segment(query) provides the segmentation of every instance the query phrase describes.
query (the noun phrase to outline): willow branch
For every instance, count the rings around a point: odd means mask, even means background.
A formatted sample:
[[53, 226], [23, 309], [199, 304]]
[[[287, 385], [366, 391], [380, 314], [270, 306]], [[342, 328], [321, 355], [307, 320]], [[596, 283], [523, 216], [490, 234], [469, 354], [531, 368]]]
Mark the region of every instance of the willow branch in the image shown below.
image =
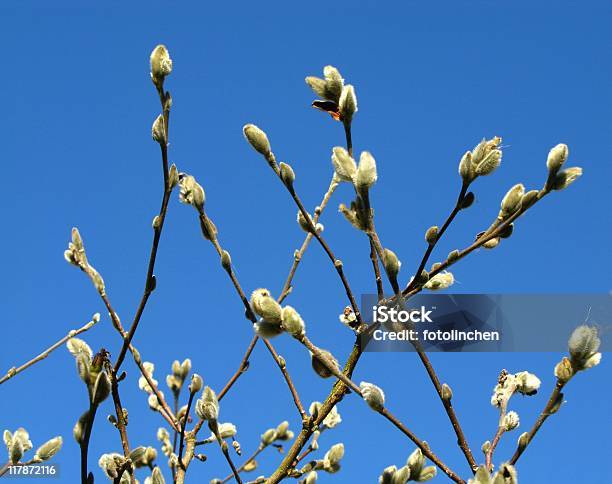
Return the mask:
[[99, 319], [95, 318], [83, 326], [81, 328], [69, 331], [67, 335], [52, 345], [37, 356], [18, 367], [13, 367], [9, 369], [6, 375], [0, 378], [0, 384], [4, 383], [15, 376], [36, 363], [46, 358], [56, 349], [64, 344], [70, 339], [88, 330], [94, 326]]

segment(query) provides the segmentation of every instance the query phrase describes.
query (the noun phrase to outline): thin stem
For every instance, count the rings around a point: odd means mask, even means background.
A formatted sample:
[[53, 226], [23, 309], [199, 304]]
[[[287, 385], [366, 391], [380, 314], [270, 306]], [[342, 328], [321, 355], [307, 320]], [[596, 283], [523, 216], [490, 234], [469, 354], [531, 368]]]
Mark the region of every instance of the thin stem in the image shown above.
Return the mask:
[[[120, 435], [124, 457], [128, 460], [130, 453], [130, 447], [126, 427], [126, 423], [119, 393], [117, 378], [110, 367], [109, 375], [111, 383], [111, 390], [117, 421], [116, 426]], [[130, 476], [130, 482], [134, 484], [135, 480], [132, 465], [127, 468]]]
[[397, 428], [416, 444], [426, 457], [430, 459], [439, 468], [452, 480], [457, 483], [465, 483], [462, 479], [447, 466], [443, 463], [437, 455], [431, 451], [428, 444], [422, 441], [404, 425], [401, 421], [385, 408], [382, 408], [379, 413], [392, 423]]
[[247, 369], [249, 365], [249, 358], [259, 338], [256, 334], [252, 339], [243, 357], [237, 370], [226, 384], [222, 390], [218, 393], [217, 397], [218, 401], [221, 401], [223, 397], [227, 394], [234, 384], [238, 379]]
[[381, 274], [378, 258], [376, 253], [376, 249], [371, 239], [370, 242], [370, 257], [372, 264], [375, 277], [377, 292], [377, 300], [380, 301], [384, 298], [384, 291]]
[[88, 476], [88, 448], [92, 430], [97, 410], [97, 405], [90, 405], [88, 412], [88, 416], [82, 438], [79, 443], [80, 447], [81, 467], [81, 484], [87, 484]]
[[158, 89], [164, 120], [165, 138], [166, 142], [160, 144], [162, 162], [163, 180], [164, 185], [162, 201], [157, 224], [154, 230], [154, 235], [151, 249], [149, 259], [143, 294], [134, 318], [114, 366], [115, 374], [119, 371], [138, 326], [150, 295], [155, 288], [155, 282], [154, 271], [157, 254], [172, 189], [169, 178], [168, 146], [167, 142], [169, 138], [170, 94], [163, 91], [163, 86]]
[[92, 328], [98, 320], [96, 319], [89, 322], [80, 328], [75, 330], [71, 330], [67, 335], [52, 345], [37, 356], [18, 367], [13, 367], [8, 371], [6, 375], [0, 378], [0, 384], [2, 384], [15, 376], [36, 363], [46, 358], [56, 349], [66, 343], [69, 339], [78, 335]]
[[420, 275], [424, 269], [436, 245], [461, 209], [470, 183], [463, 182], [461, 189], [454, 208], [453, 209], [442, 226], [439, 230], [435, 240], [431, 243], [429, 243], [427, 248], [416, 271], [415, 272], [411, 282], [408, 284], [407, 289], [411, 289], [416, 286], [418, 280]]
[[[256, 451], [239, 467], [237, 468], [237, 472], [239, 473], [243, 472], [247, 465], [255, 459], [267, 446], [260, 444]], [[221, 480], [221, 483], [224, 484], [230, 480], [234, 475], [233, 473], [232, 473]]]
[[559, 400], [561, 397], [561, 391], [567, 383], [560, 380], [557, 380], [555, 387], [547, 403], [531, 429], [528, 433], [526, 441], [523, 445], [518, 446], [509, 462], [514, 466], [524, 452], [548, 417], [554, 413], [552, 411], [553, 407], [557, 405]]
[[185, 468], [182, 458], [184, 447], [185, 430], [189, 417], [190, 411], [195, 394], [194, 392], [190, 392], [186, 413], [182, 423], [181, 424], [180, 438], [178, 458], [178, 465]]
[[214, 423], [209, 422], [209, 426], [210, 430], [214, 433], [224, 455], [238, 484], [242, 484], [242, 481], [240, 477], [239, 473], [232, 460], [228, 450], [228, 446], [226, 442], [222, 439], [218, 429], [218, 426], [216, 420]]

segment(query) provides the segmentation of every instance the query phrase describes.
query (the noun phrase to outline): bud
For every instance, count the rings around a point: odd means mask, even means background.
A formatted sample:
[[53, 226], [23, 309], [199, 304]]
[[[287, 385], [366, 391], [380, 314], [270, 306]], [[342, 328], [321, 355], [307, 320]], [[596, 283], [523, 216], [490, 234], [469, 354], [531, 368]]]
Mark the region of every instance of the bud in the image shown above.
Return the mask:
[[295, 180], [295, 173], [290, 165], [283, 162], [279, 164], [281, 178], [284, 184], [289, 187], [292, 186]]
[[11, 443], [9, 450], [9, 462], [13, 464], [17, 464], [23, 456], [24, 452], [22, 441], [19, 439], [14, 438]]
[[485, 176], [490, 174], [498, 168], [501, 162], [502, 156], [501, 150], [495, 149], [490, 152], [476, 168], [475, 172], [479, 176]]
[[526, 448], [529, 442], [529, 433], [527, 432], [523, 432], [520, 436], [518, 440], [517, 445], [519, 449], [523, 449]]
[[468, 192], [463, 199], [460, 206], [460, 209], [464, 209], [468, 208], [473, 204], [475, 200], [475, 196], [473, 192]]
[[419, 477], [421, 473], [426, 462], [422, 452], [420, 448], [416, 448], [412, 453], [407, 460], [407, 465], [410, 469], [410, 474], [412, 479], [419, 481]]
[[289, 306], [285, 306], [282, 311], [282, 325], [286, 331], [294, 337], [298, 338], [304, 334], [305, 330], [305, 323], [301, 317], [293, 307]]
[[500, 242], [500, 237], [495, 237], [491, 239], [490, 239], [483, 244], [482, 247], [488, 249], [492, 249], [498, 246]]
[[339, 464], [344, 455], [344, 446], [341, 442], [332, 446], [329, 451], [325, 454], [324, 459], [332, 468]]
[[342, 118], [344, 122], [350, 123], [354, 115], [358, 111], [356, 97], [353, 85], [347, 85], [343, 87], [339, 101], [339, 108]]
[[104, 371], [103, 371], [98, 374], [95, 382], [92, 393], [92, 403], [94, 406], [98, 406], [109, 396], [111, 389], [111, 385], [108, 377]]
[[231, 270], [231, 266], [232, 260], [231, 262], [231, 257], [228, 251], [224, 250], [223, 251], [221, 257], [221, 264], [224, 269], [229, 272]]
[[569, 358], [565, 357], [555, 366], [554, 374], [558, 380], [559, 380], [563, 383], [567, 383], [572, 377], [574, 373], [571, 362], [570, 362]]
[[521, 208], [526, 209], [533, 205], [537, 200], [537, 199], [539, 192], [538, 190], [530, 190], [523, 195], [521, 203]]
[[197, 400], [196, 405], [196, 413], [201, 419], [206, 420], [215, 421], [218, 419], [219, 411], [219, 404], [215, 392], [208, 386], [206, 386], [201, 397]]
[[548, 171], [552, 174], [556, 174], [567, 159], [569, 153], [567, 145], [563, 144], [558, 144], [550, 150], [546, 163]]
[[441, 388], [441, 396], [443, 400], [447, 402], [451, 400], [453, 395], [452, 390], [448, 384], [444, 383]]
[[509, 238], [512, 234], [514, 229], [514, 224], [512, 223], [507, 225], [499, 232], [499, 238], [501, 239], [505, 239]]
[[365, 151], [360, 154], [360, 159], [355, 178], [355, 185], [358, 190], [368, 190], [377, 180], [377, 171], [375, 159], [373, 157], [369, 152]]
[[172, 62], [167, 49], [164, 45], [158, 45], [152, 52], [150, 58], [151, 77], [155, 85], [161, 89], [165, 77], [171, 73], [172, 69]]
[[437, 226], [432, 226], [427, 230], [425, 235], [425, 239], [427, 243], [431, 245], [435, 243], [437, 239], [439, 230]]
[[243, 132], [245, 137], [250, 144], [254, 149], [268, 159], [271, 153], [271, 149], [269, 141], [265, 132], [260, 129], [256, 126], [252, 124], [248, 124], [243, 127]]
[[202, 377], [198, 374], [194, 373], [191, 378], [191, 382], [188, 388], [190, 393], [196, 393], [200, 391], [203, 385], [203, 381]]
[[562, 190], [566, 188], [573, 183], [576, 179], [582, 175], [582, 168], [578, 167], [572, 167], [557, 173], [552, 182], [551, 188], [554, 190]]
[[362, 397], [371, 408], [376, 411], [380, 411], [384, 408], [385, 398], [384, 393], [381, 388], [373, 384], [366, 382], [362, 382], [359, 384], [362, 393]]
[[339, 103], [342, 92], [343, 91], [344, 81], [339, 71], [334, 66], [329, 65], [324, 67], [325, 87], [326, 92], [324, 97], [329, 100]]
[[352, 182], [356, 176], [357, 168], [355, 161], [343, 147], [333, 147], [331, 159], [337, 176], [341, 181]]
[[515, 184], [506, 194], [501, 202], [501, 206], [500, 217], [506, 218], [515, 212], [520, 209], [521, 205], [522, 198], [524, 194], [524, 186], [521, 184]]
[[482, 450], [483, 454], [487, 454], [491, 446], [491, 442], [488, 440], [484, 442], [481, 447], [481, 452]]
[[169, 171], [168, 182], [170, 190], [171, 189], [175, 187], [179, 182], [179, 176], [177, 168], [175, 164], [173, 163], [170, 168]]
[[459, 173], [463, 180], [468, 183], [472, 181], [475, 177], [475, 173], [474, 168], [472, 164], [472, 153], [468, 150], [463, 156], [460, 161], [459, 166]]
[[197, 183], [196, 179], [192, 176], [183, 173], [179, 175], [179, 183], [180, 189], [179, 198], [180, 202], [194, 206], [198, 211], [202, 211], [205, 201], [205, 193], [202, 187]]
[[289, 429], [289, 422], [287, 421], [283, 421], [282, 423], [277, 426], [276, 430], [277, 434], [277, 440], [282, 440], [284, 441], [293, 439], [294, 435], [294, 433], [290, 430]]
[[270, 295], [269, 291], [266, 289], [257, 289], [252, 294], [250, 302], [255, 312], [265, 320], [270, 323], [281, 323], [282, 319], [282, 308]]
[[267, 446], [273, 443], [276, 439], [277, 433], [276, 434], [276, 429], [269, 429], [261, 435], [261, 443], [266, 446]]
[[306, 476], [303, 482], [305, 483], [303, 484], [315, 484], [318, 476], [316, 471], [312, 470], [314, 471], [310, 471]]
[[452, 273], [445, 271], [443, 271], [430, 278], [425, 284], [424, 287], [430, 290], [440, 290], [445, 289], [451, 286], [454, 282], [454, 277]]
[[283, 328], [280, 324], [276, 323], [271, 323], [264, 320], [259, 322], [258, 322], [253, 325], [254, 330], [258, 336], [265, 338], [271, 338], [277, 336], [283, 332]]
[[326, 80], [313, 76], [309, 76], [305, 78], [305, 82], [309, 85], [316, 95], [322, 98], [326, 98]]
[[505, 430], [506, 431], [510, 431], [518, 427], [519, 425], [519, 417], [517, 413], [513, 411], [509, 411], [505, 416], [502, 424]]
[[455, 249], [448, 254], [447, 259], [449, 263], [455, 262], [455, 261], [459, 259], [460, 254], [458, 250]]
[[166, 136], [164, 117], [160, 114], [155, 120], [152, 126], [152, 136], [153, 140], [157, 142], [161, 145], [165, 145], [167, 143]]
[[308, 222], [301, 211], [302, 210], [298, 210], [297, 215], [297, 221], [300, 226], [305, 232], [310, 233], [311, 233], [311, 224], [314, 225], [314, 222], [310, 214], [308, 214], [308, 218], [310, 222], [310, 224]]
[[401, 264], [398, 258], [394, 252], [388, 249], [384, 249], [383, 254], [383, 261], [385, 269], [390, 278], [396, 278], [400, 270]]
[[85, 411], [78, 420], [73, 428], [73, 437], [77, 443], [81, 444], [85, 429], [88, 423], [90, 416], [89, 411]]
[[516, 384], [516, 391], [524, 395], [532, 396], [536, 394], [541, 384], [540, 379], [535, 375], [525, 371], [515, 374]]
[[330, 378], [333, 374], [329, 368], [330, 366], [334, 367], [338, 371], [340, 371], [338, 361], [329, 351], [319, 348], [319, 352], [323, 358], [324, 358], [325, 362], [318, 357], [311, 353], [311, 365], [313, 369], [320, 377], [325, 378]]
[[592, 367], [598, 363], [601, 356], [596, 357], [596, 361], [592, 360], [591, 365], [587, 367], [587, 363], [598, 351], [601, 344], [597, 328], [593, 326], [581, 325], [575, 329], [569, 339], [568, 345], [572, 367], [576, 370], [580, 370]]

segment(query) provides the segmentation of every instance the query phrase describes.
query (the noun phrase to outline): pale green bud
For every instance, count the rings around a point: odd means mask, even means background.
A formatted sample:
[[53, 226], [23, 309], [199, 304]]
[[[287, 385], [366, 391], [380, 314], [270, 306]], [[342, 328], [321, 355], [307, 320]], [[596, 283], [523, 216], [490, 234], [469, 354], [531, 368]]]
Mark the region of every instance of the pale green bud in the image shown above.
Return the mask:
[[552, 174], [556, 174], [567, 159], [569, 154], [568, 148], [566, 144], [558, 144], [550, 150], [546, 163], [548, 171]]
[[424, 468], [423, 468], [421, 472], [416, 480], [419, 482], [424, 482], [433, 479], [437, 474], [437, 468], [433, 466], [428, 466]]
[[283, 162], [279, 164], [281, 178], [284, 184], [289, 187], [292, 186], [295, 180], [295, 173], [290, 165]]
[[160, 44], [152, 51], [150, 58], [151, 77], [156, 86], [161, 87], [166, 76], [172, 72], [172, 62], [167, 49], [165, 46]]
[[34, 460], [39, 461], [46, 461], [52, 458], [61, 449], [63, 441], [61, 436], [59, 436], [49, 440], [37, 449], [35, 455]]
[[350, 123], [354, 115], [358, 109], [357, 105], [357, 101], [353, 85], [347, 85], [343, 87], [339, 101], [339, 107], [342, 118], [344, 122]]
[[529, 433], [527, 432], [523, 432], [519, 437], [518, 442], [517, 440], [517, 445], [519, 449], [523, 449], [526, 448], [529, 442]]
[[463, 156], [460, 161], [458, 170], [460, 175], [465, 182], [471, 182], [475, 177], [475, 172], [474, 167], [472, 163], [472, 153], [468, 150]]
[[344, 84], [344, 80], [339, 72], [335, 67], [329, 65], [324, 67], [324, 75], [326, 84], [325, 89], [326, 93], [324, 97], [334, 102], [339, 103], [343, 88]]
[[155, 120], [152, 126], [152, 139], [162, 145], [167, 144], [166, 135], [164, 117], [160, 114]]
[[110, 381], [104, 370], [98, 374], [92, 392], [92, 404], [96, 406], [100, 405], [109, 395], [111, 390], [111, 386]]
[[454, 262], [459, 259], [460, 254], [459, 251], [460, 250], [455, 249], [448, 254], [447, 259], [450, 263]]
[[330, 370], [330, 366], [334, 368], [338, 371], [340, 370], [339, 365], [337, 360], [329, 351], [319, 348], [319, 352], [321, 355], [322, 359], [315, 355], [311, 353], [311, 365], [313, 369], [319, 376], [323, 378], [327, 378], [331, 377], [334, 373]]
[[318, 96], [322, 98], [327, 98], [326, 81], [323, 79], [313, 76], [309, 76], [305, 78], [305, 81], [315, 93]]
[[310, 471], [306, 476], [304, 480], [304, 484], [315, 484], [318, 476], [316, 471], [312, 470], [314, 471]]
[[16, 464], [20, 461], [24, 454], [23, 444], [20, 439], [16, 439], [14, 438], [11, 443], [9, 450], [9, 460], [11, 464]]
[[431, 245], [435, 243], [438, 237], [438, 232], [439, 230], [437, 226], [432, 226], [427, 230], [425, 235], [425, 239], [427, 243]]
[[515, 184], [506, 194], [503, 199], [501, 203], [501, 209], [500, 216], [504, 218], [512, 214], [521, 208], [521, 204], [522, 198], [524, 194], [524, 186], [521, 184]]
[[525, 209], [526, 209], [533, 205], [537, 200], [537, 199], [539, 192], [538, 190], [530, 190], [523, 195], [521, 203], [521, 207]]
[[365, 382], [361, 382], [359, 386], [361, 390], [363, 398], [366, 402], [373, 410], [378, 411], [383, 410], [385, 401], [385, 396], [383, 390], [377, 386], [371, 383]]
[[93, 353], [91, 349], [87, 343], [84, 340], [74, 337], [69, 339], [66, 343], [66, 345], [69, 351], [75, 358], [81, 355], [86, 355], [87, 360], [91, 361]]
[[401, 267], [401, 263], [395, 253], [389, 249], [384, 249], [383, 254], [383, 261], [385, 269], [388, 274], [391, 278], [396, 278], [399, 272]]
[[555, 367], [554, 374], [561, 382], [565, 383], [569, 381], [572, 377], [574, 375], [574, 371], [570, 360], [565, 356]]
[[373, 156], [369, 152], [365, 151], [360, 154], [360, 159], [355, 178], [355, 185], [358, 190], [368, 190], [377, 180], [377, 171], [376, 162]]
[[557, 173], [552, 182], [551, 188], [554, 190], [562, 190], [566, 188], [573, 183], [576, 179], [582, 175], [582, 167], [572, 167]]
[[204, 420], [215, 421], [218, 419], [219, 411], [219, 403], [216, 396], [215, 392], [208, 386], [206, 386], [203, 392], [201, 397], [197, 400], [196, 405], [196, 413], [200, 418]]
[[252, 293], [251, 300], [250, 301], [254, 311], [266, 321], [269, 323], [281, 323], [282, 319], [282, 308], [270, 295], [269, 291], [265, 289], [258, 289]]
[[481, 447], [481, 450], [483, 454], [487, 454], [491, 446], [491, 442], [488, 440], [484, 442]]
[[202, 377], [198, 374], [194, 373], [191, 378], [191, 382], [188, 388], [190, 393], [196, 393], [200, 391], [203, 385], [203, 381]]
[[175, 164], [174, 163], [170, 166], [168, 179], [169, 187], [170, 189], [174, 188], [179, 182], [179, 176], [177, 168]]
[[482, 245], [482, 247], [488, 249], [492, 249], [498, 246], [500, 242], [500, 237], [496, 237], [491, 239], [490, 239]]
[[444, 401], [449, 401], [452, 399], [453, 393], [451, 388], [448, 384], [444, 383], [441, 388], [441, 396]]
[[341, 181], [352, 182], [356, 176], [357, 170], [357, 166], [354, 159], [349, 154], [346, 149], [339, 147], [333, 147], [331, 159], [337, 176]]
[[261, 435], [261, 443], [266, 446], [271, 444], [275, 441], [277, 436], [276, 429], [269, 429]]
[[243, 132], [245, 137], [252, 147], [258, 152], [267, 158], [271, 155], [271, 147], [268, 139], [266, 133], [256, 126], [252, 124], [248, 124], [243, 127]]
[[[585, 369], [587, 363], [593, 356], [597, 354], [601, 342], [599, 336], [599, 332], [597, 328], [593, 326], [581, 325], [575, 329], [569, 339], [568, 344], [571, 361], [572, 365], [575, 370], [580, 370]], [[592, 362], [591, 367], [599, 362], [600, 357], [595, 361]]]
[[259, 336], [265, 338], [271, 338], [277, 336], [283, 332], [283, 328], [280, 324], [276, 323], [271, 323], [267, 321], [263, 320], [258, 322], [253, 325], [255, 333]]
[[87, 426], [90, 416], [89, 411], [85, 411], [81, 416], [75, 424], [73, 428], [73, 436], [77, 443], [81, 443], [84, 435], [86, 424]]
[[145, 482], [145, 484], [165, 484], [165, 480], [163, 476], [159, 467], [155, 467], [152, 472], [150, 479], [150, 483]]
[[325, 455], [324, 460], [328, 462], [331, 467], [335, 466], [340, 462], [344, 455], [344, 446], [341, 442], [332, 446], [329, 451]]
[[301, 336], [305, 333], [305, 323], [301, 317], [293, 307], [289, 306], [285, 306], [282, 311], [282, 325], [287, 332], [293, 336], [297, 338]]
[[498, 149], [494, 149], [478, 164], [475, 171], [478, 176], [485, 176], [490, 174], [498, 168], [501, 162], [502, 156], [502, 151]]
[[451, 286], [454, 282], [454, 277], [452, 273], [445, 271], [443, 271], [430, 278], [424, 286], [426, 288], [430, 290], [440, 290], [445, 289]]
[[232, 263], [230, 254], [227, 250], [223, 250], [221, 257], [221, 264], [224, 269], [229, 272], [231, 269], [231, 263]]
[[297, 215], [297, 221], [299, 225], [302, 229], [303, 230], [308, 233], [312, 232], [311, 229], [311, 224], [314, 225], [314, 222], [310, 214], [308, 214], [308, 218], [310, 222], [310, 224], [309, 225], [308, 221], [300, 210], [298, 210]]

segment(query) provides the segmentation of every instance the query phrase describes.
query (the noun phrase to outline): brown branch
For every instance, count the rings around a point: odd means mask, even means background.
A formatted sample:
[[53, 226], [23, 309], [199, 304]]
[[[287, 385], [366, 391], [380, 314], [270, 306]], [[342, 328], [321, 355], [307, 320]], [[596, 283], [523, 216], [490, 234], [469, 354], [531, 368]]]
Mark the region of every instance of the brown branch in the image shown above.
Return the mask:
[[459, 195], [456, 202], [455, 206], [438, 232], [435, 240], [431, 243], [429, 243], [427, 248], [416, 271], [415, 272], [411, 282], [408, 283], [407, 290], [411, 289], [417, 285], [420, 275], [424, 269], [436, 245], [461, 209], [470, 183], [463, 182]]
[[13, 367], [8, 370], [7, 374], [0, 379], [0, 384], [4, 383], [15, 376], [36, 363], [46, 358], [56, 349], [66, 343], [69, 339], [78, 335], [88, 330], [94, 326], [99, 319], [95, 317], [94, 319], [78, 329], [69, 331], [67, 335], [52, 345], [37, 356], [18, 367]]
[[181, 427], [180, 436], [179, 450], [178, 457], [178, 465], [186, 470], [182, 458], [184, 448], [185, 430], [187, 423], [189, 420], [189, 416], [191, 408], [195, 394], [194, 392], [190, 392], [188, 403], [184, 419], [180, 426]]
[[221, 401], [241, 375], [246, 371], [249, 365], [249, 358], [259, 338], [256, 334], [252, 339], [243, 357], [237, 370], [226, 384], [222, 390], [218, 393], [217, 397], [218, 401]]
[[239, 473], [232, 460], [228, 450], [228, 446], [226, 442], [222, 439], [218, 429], [218, 425], [216, 421], [209, 421], [209, 428], [214, 434], [227, 461], [238, 484], [242, 484], [242, 481], [240, 477]]
[[[109, 364], [109, 375], [111, 386], [111, 393], [114, 405], [117, 421], [116, 426], [120, 434], [121, 441], [124, 457], [128, 460], [130, 453], [130, 447], [127, 433], [125, 417], [124, 414], [119, 393], [117, 378]], [[133, 468], [131, 465], [127, 469], [130, 476], [130, 482], [133, 484], [135, 483]]]
[[[237, 468], [237, 472], [239, 473], [243, 472], [247, 465], [255, 459], [267, 446], [260, 444], [257, 449], [241, 466]], [[234, 474], [232, 473], [221, 480], [221, 483], [224, 484], [229, 481], [233, 476], [234, 478]]]
[[150, 295], [155, 288], [155, 280], [154, 271], [157, 253], [172, 190], [169, 178], [168, 145], [169, 134], [170, 94], [164, 92], [162, 86], [158, 91], [164, 119], [165, 139], [165, 143], [160, 143], [164, 184], [162, 201], [157, 223], [154, 229], [154, 235], [150, 253], [143, 295], [127, 335], [125, 338], [118, 357], [115, 363], [114, 368], [115, 372], [118, 372], [122, 364], [138, 326]]
[[528, 433], [526, 442], [522, 445], [518, 446], [509, 462], [509, 463], [514, 466], [524, 452], [548, 417], [554, 413], [551, 411], [561, 397], [561, 392], [566, 383], [562, 382], [558, 378], [555, 387], [547, 403], [531, 429]]

